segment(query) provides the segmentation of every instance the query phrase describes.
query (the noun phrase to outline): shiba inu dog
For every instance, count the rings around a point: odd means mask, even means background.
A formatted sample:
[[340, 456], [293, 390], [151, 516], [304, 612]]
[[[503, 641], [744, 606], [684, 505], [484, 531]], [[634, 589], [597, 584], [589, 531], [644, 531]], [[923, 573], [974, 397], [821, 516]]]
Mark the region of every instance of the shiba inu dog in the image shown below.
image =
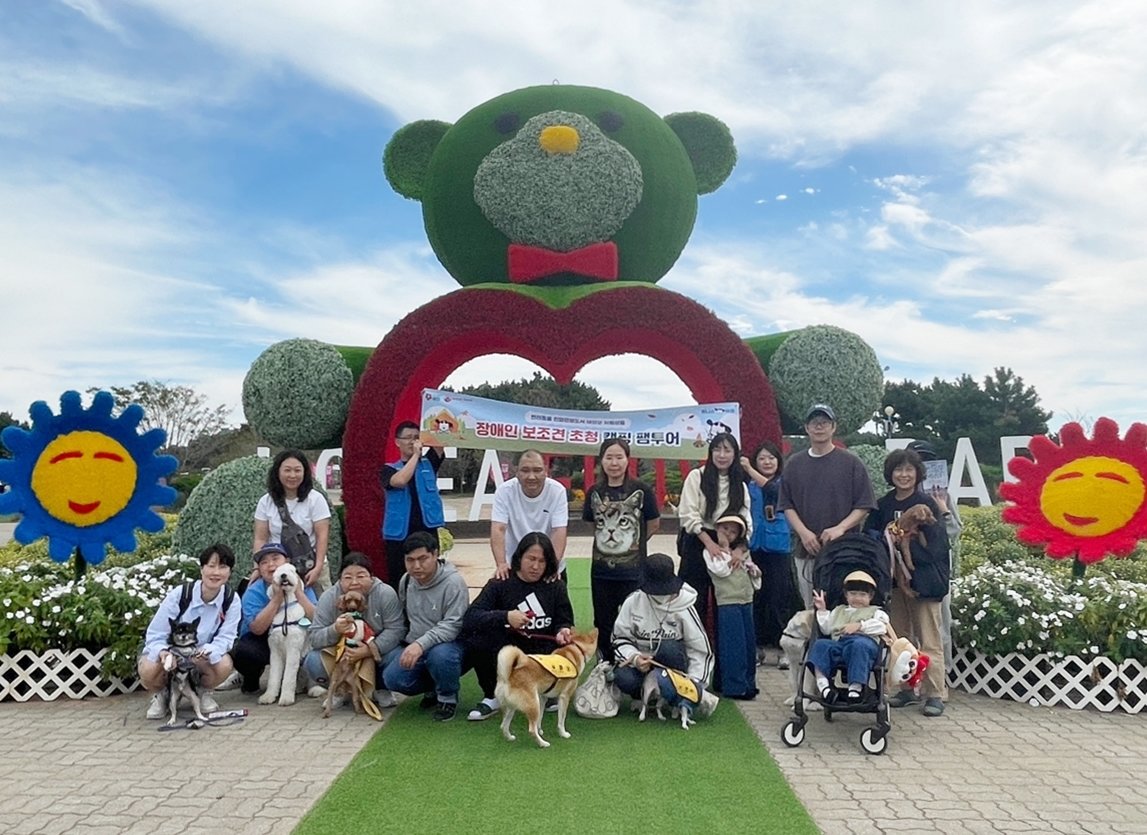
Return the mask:
[[543, 701], [545, 697], [556, 697], [558, 701], [558, 734], [563, 738], [570, 738], [564, 724], [568, 708], [587, 660], [596, 651], [598, 630], [594, 629], [587, 633], [574, 632], [570, 643], [556, 648], [553, 654], [539, 656], [529, 655], [513, 645], [504, 646], [498, 654], [496, 696], [500, 702], [503, 714], [501, 728], [506, 740], [515, 741], [516, 737], [510, 732], [510, 725], [516, 711], [521, 711], [528, 719], [530, 733], [541, 748], [549, 747], [550, 743], [543, 739], [540, 723], [543, 713]]
[[188, 699], [198, 720], [206, 721], [207, 717], [203, 713], [199, 694], [201, 674], [195, 662], [195, 658], [198, 652], [198, 630], [200, 619], [196, 619], [190, 622], [180, 622], [175, 619], [168, 620], [170, 627], [168, 653], [164, 660], [164, 668], [168, 674], [164, 697], [169, 710], [168, 727], [176, 724], [177, 710], [181, 695]]

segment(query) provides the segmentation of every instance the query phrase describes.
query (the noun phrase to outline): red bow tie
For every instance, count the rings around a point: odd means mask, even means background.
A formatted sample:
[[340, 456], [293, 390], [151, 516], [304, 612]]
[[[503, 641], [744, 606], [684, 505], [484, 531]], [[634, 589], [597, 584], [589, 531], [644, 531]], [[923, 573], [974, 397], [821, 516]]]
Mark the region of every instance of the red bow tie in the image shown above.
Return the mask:
[[593, 244], [567, 252], [562, 252], [520, 244], [512, 244], [508, 247], [507, 260], [509, 279], [515, 283], [527, 283], [546, 276], [562, 273], [571, 273], [602, 280], [616, 280], [618, 276], [618, 255], [616, 243], [608, 242]]

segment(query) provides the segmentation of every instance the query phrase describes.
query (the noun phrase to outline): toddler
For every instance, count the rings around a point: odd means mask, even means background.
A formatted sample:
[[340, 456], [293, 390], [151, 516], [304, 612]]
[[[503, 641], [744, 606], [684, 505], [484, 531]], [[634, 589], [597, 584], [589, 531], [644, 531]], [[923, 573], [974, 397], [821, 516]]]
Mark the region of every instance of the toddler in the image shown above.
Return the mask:
[[739, 515], [728, 515], [717, 520], [715, 527], [720, 554], [705, 553], [705, 562], [712, 580], [717, 606], [717, 655], [721, 691], [728, 699], [752, 700], [758, 693], [755, 682], [756, 662], [756, 642], [752, 611], [753, 593], [761, 584], [761, 571], [751, 560], [745, 535], [745, 522]]
[[846, 576], [844, 583], [845, 604], [828, 611], [826, 607], [824, 590], [814, 590], [813, 597], [817, 620], [821, 633], [831, 635], [831, 638], [819, 638], [809, 652], [808, 660], [813, 665], [817, 687], [823, 699], [829, 699], [833, 693], [829, 678], [834, 668], [841, 666], [845, 668], [848, 685], [847, 698], [851, 701], [859, 700], [879, 653], [879, 638], [887, 634], [889, 618], [883, 610], [871, 604], [876, 592], [876, 583], [866, 571], [854, 571]]

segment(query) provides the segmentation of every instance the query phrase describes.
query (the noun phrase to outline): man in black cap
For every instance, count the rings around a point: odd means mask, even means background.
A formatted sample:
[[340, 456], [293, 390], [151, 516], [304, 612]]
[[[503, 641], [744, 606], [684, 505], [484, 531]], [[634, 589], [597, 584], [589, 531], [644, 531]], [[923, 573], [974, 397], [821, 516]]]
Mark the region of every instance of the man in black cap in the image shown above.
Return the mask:
[[[251, 581], [242, 595], [242, 618], [238, 639], [230, 651], [236, 672], [241, 677], [241, 691], [246, 694], [257, 694], [260, 689], [260, 677], [270, 661], [268, 634], [276, 612], [283, 608], [284, 602], [282, 587], [272, 582], [275, 570], [288, 561], [288, 555], [283, 545], [269, 541], [253, 555], [253, 560], [258, 571], [258, 578]], [[313, 619], [317, 600], [312, 588], [300, 584], [296, 588], [296, 596], [308, 620]]]
[[827, 404], [814, 404], [806, 413], [805, 426], [810, 442], [809, 451], [791, 456], [785, 463], [778, 504], [798, 538], [795, 553], [799, 589], [806, 608], [813, 605], [813, 561], [824, 545], [852, 530], [858, 530], [868, 511], [876, 507], [871, 481], [866, 468], [857, 456], [833, 444], [836, 427], [835, 411]]

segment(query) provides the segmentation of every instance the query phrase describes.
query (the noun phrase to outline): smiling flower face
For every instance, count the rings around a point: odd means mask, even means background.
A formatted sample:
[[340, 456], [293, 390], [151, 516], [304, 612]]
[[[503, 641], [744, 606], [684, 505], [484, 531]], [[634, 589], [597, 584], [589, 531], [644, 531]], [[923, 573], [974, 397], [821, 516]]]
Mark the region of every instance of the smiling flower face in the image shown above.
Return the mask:
[[1077, 554], [1083, 563], [1098, 562], [1108, 554], [1127, 555], [1139, 539], [1147, 535], [1147, 426], [1135, 423], [1121, 440], [1116, 423], [1103, 417], [1096, 422], [1094, 439], [1086, 439], [1079, 424], [1067, 423], [1062, 430], [1059, 446], [1042, 436], [1031, 439], [1030, 449], [1034, 460], [1015, 458], [1008, 467], [1019, 481], [1001, 485], [1000, 492], [1012, 505], [1005, 509], [1002, 518], [1018, 527], [1017, 536], [1022, 542], [1044, 545], [1049, 556], [1060, 558]]
[[7, 427], [1, 438], [14, 457], [0, 461], [0, 480], [10, 483], [12, 489], [0, 496], [0, 513], [18, 513], [23, 516], [13, 536], [24, 545], [46, 535], [53, 560], [65, 561], [77, 547], [89, 563], [97, 564], [103, 560], [107, 543], [122, 552], [135, 550], [135, 527], [156, 533], [164, 527], [164, 522], [150, 507], [171, 503], [176, 491], [159, 484], [159, 478], [173, 471], [178, 461], [172, 457], [155, 455], [167, 436], [160, 428], [141, 433], [136, 431], [145, 413], [139, 406], [129, 406], [117, 418], [111, 415], [115, 400], [106, 392], [98, 393], [86, 411], [77, 392], [67, 392], [61, 398], [61, 414], [55, 415], [47, 404], [39, 401], [31, 406], [32, 428]]

